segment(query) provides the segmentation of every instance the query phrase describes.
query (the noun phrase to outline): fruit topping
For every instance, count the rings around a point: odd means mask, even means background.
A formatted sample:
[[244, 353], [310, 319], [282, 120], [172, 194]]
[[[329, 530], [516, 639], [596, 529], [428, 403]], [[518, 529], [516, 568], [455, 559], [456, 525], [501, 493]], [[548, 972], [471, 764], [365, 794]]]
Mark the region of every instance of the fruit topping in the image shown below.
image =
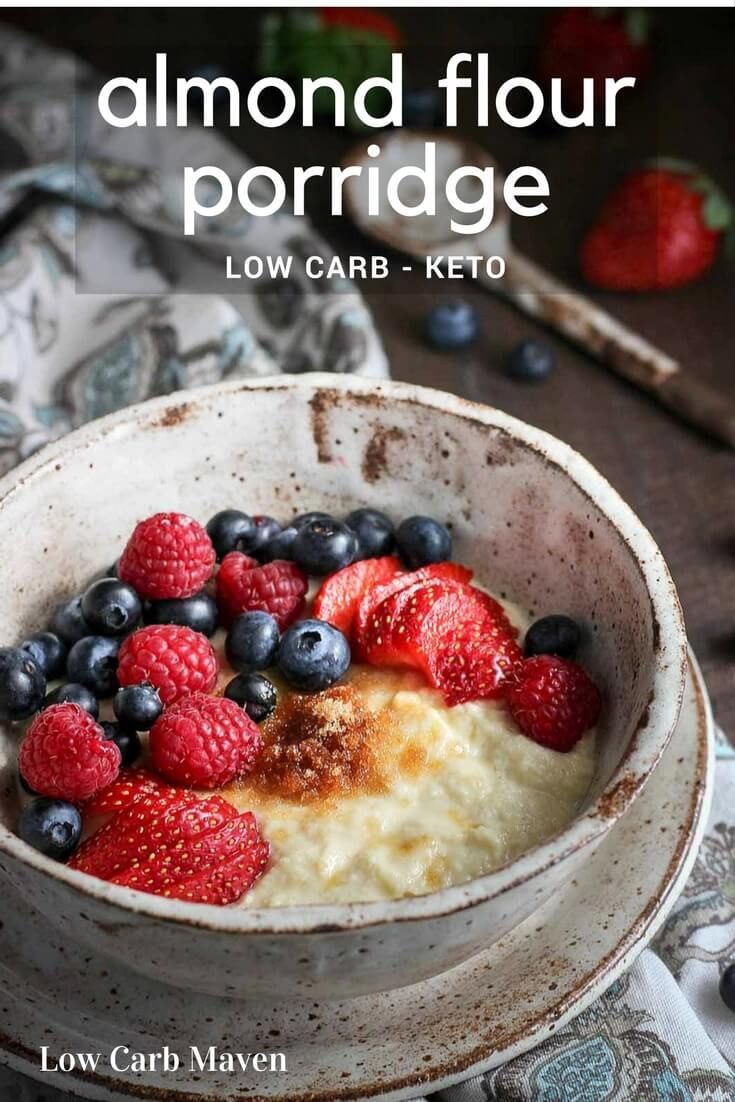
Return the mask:
[[524, 642], [524, 651], [527, 657], [544, 654], [549, 654], [570, 659], [574, 658], [580, 642], [580, 628], [576, 621], [567, 615], [553, 614], [542, 618], [534, 622], [527, 631]]
[[62, 639], [54, 633], [46, 631], [40, 631], [32, 634], [22, 643], [20, 649], [24, 651], [30, 656], [47, 679], [52, 679], [61, 675], [65, 670], [68, 648]]
[[154, 769], [171, 782], [185, 786], [209, 789], [225, 785], [252, 768], [262, 748], [262, 737], [256, 724], [234, 701], [196, 691], [167, 708], [152, 728], [149, 741], [151, 760]]
[[165, 786], [146, 792], [142, 792], [135, 801], [115, 814], [80, 846], [70, 863], [72, 867], [103, 879], [107, 879], [144, 860], [164, 844], [177, 845], [182, 849], [208, 831], [215, 830], [237, 816], [235, 808], [221, 797], [202, 798], [193, 793]]
[[230, 552], [236, 550], [243, 551], [245, 546], [252, 541], [255, 531], [255, 522], [252, 517], [240, 511], [232, 509], [228, 509], [217, 513], [209, 521], [206, 526], [206, 530], [211, 540], [215, 550], [217, 559], [221, 560]]
[[358, 542], [357, 558], [362, 559], [375, 558], [389, 555], [393, 550], [395, 543], [395, 532], [393, 523], [385, 514], [377, 510], [369, 508], [362, 508], [352, 511], [346, 518], [345, 523], [356, 535]]
[[33, 791], [40, 795], [75, 802], [87, 800], [109, 784], [117, 777], [121, 762], [120, 752], [115, 743], [105, 739], [103, 730], [85, 710], [76, 704], [63, 703], [50, 706], [38, 715], [31, 725], [20, 746], [19, 757], [20, 772]]
[[307, 574], [315, 576], [325, 576], [341, 569], [353, 561], [358, 553], [358, 539], [354, 532], [346, 525], [336, 520], [317, 517], [306, 522], [297, 527], [297, 532], [290, 549], [291, 557]]
[[81, 608], [84, 619], [92, 631], [107, 636], [123, 636], [139, 625], [142, 615], [142, 606], [137, 593], [132, 587], [116, 578], [106, 577], [95, 581], [83, 594], [81, 600]]
[[120, 648], [118, 678], [121, 686], [134, 686], [146, 681], [157, 690], [164, 705], [169, 705], [192, 692], [210, 692], [216, 684], [218, 669], [217, 659], [211, 644], [206, 637], [188, 628], [175, 625], [151, 625], [140, 629], [127, 638]]
[[429, 517], [423, 516], [412, 516], [401, 522], [396, 532], [396, 542], [401, 556], [408, 566], [413, 569], [451, 559], [452, 549], [451, 535], [445, 525]]
[[124, 767], [113, 782], [84, 804], [83, 810], [85, 818], [98, 815], [111, 814], [129, 807], [139, 798], [164, 787], [163, 782], [150, 771], [140, 768], [132, 769]]
[[255, 882], [267, 865], [269, 849], [251, 812], [238, 813], [232, 805], [218, 796], [205, 798], [159, 784], [142, 771], [130, 771], [124, 780], [111, 788], [117, 788], [116, 800], [99, 801], [97, 810], [114, 811], [113, 817], [80, 847], [69, 863], [72, 868], [136, 890], [188, 901], [224, 905], [236, 902]]
[[571, 750], [585, 732], [594, 726], [598, 719], [601, 707], [600, 693], [586, 672], [576, 663], [554, 656], [536, 656], [519, 663], [507, 689], [507, 698], [512, 716], [524, 734], [544, 746], [563, 752]]
[[235, 551], [227, 555], [221, 564], [216, 583], [217, 600], [222, 623], [228, 627], [240, 613], [259, 610], [270, 613], [276, 621], [281, 631], [291, 623], [303, 612], [308, 584], [308, 579], [300, 567], [290, 562], [278, 560], [262, 565], [245, 554]]
[[119, 563], [119, 577], [133, 587], [141, 597], [151, 600], [188, 597], [198, 592], [211, 575], [216, 556], [212, 541], [203, 527], [191, 517], [178, 513], [158, 513], [142, 521], [137, 525], [124, 550]]
[[92, 691], [84, 685], [73, 682], [68, 682], [59, 686], [47, 695], [42, 706], [46, 708], [54, 704], [67, 703], [77, 704], [90, 714], [96, 720], [99, 714], [99, 704], [96, 697]]
[[399, 571], [391, 578], [375, 586], [366, 588], [358, 604], [353, 620], [353, 635], [358, 659], [365, 660], [362, 651], [362, 640], [366, 632], [369, 619], [380, 603], [393, 593], [420, 580], [444, 578], [469, 583], [472, 577], [472, 570], [462, 565], [450, 562], [443, 562], [427, 566], [412, 572]]
[[77, 596], [58, 605], [53, 614], [51, 624], [51, 630], [69, 647], [85, 636], [91, 634], [92, 630], [85, 620], [81, 608], [81, 596]]
[[27, 718], [41, 707], [46, 689], [46, 678], [33, 657], [24, 649], [12, 647], [2, 647], [0, 651], [0, 721], [15, 721]]
[[280, 634], [277, 622], [269, 613], [262, 611], [250, 611], [237, 616], [231, 624], [226, 636], [225, 651], [228, 661], [234, 670], [243, 673], [266, 669], [273, 664], [278, 647]]
[[120, 751], [121, 757], [121, 765], [125, 767], [133, 765], [141, 755], [142, 747], [138, 732], [133, 728], [124, 726], [117, 722], [107, 721], [99, 721], [105, 738], [114, 742]]
[[87, 635], [72, 646], [67, 659], [67, 674], [71, 681], [85, 686], [98, 698], [111, 697], [118, 687], [117, 672], [120, 640], [105, 636]]
[[145, 610], [145, 620], [147, 624], [174, 624], [190, 628], [210, 637], [216, 632], [218, 612], [216, 602], [210, 594], [203, 590], [186, 598], [174, 598], [151, 602]]
[[33, 800], [25, 806], [21, 812], [18, 824], [18, 834], [22, 840], [46, 856], [58, 861], [64, 861], [69, 858], [79, 844], [82, 831], [82, 819], [79, 811], [74, 805], [60, 800], [41, 797]]
[[119, 689], [113, 700], [113, 711], [120, 724], [138, 731], [146, 731], [150, 729], [162, 713], [163, 705], [158, 690], [148, 682], [144, 682], [128, 685]]
[[291, 686], [301, 692], [315, 692], [323, 690], [337, 682], [347, 671], [351, 658], [350, 647], [345, 635], [330, 624], [318, 619], [308, 619], [296, 623], [284, 633], [279, 646], [277, 661], [280, 671]]
[[230, 681], [226, 687], [224, 696], [228, 699], [233, 701], [243, 708], [251, 719], [258, 724], [262, 723], [274, 710], [277, 702], [277, 692], [273, 682], [263, 675], [256, 673], [245, 673], [237, 676]]
[[357, 609], [363, 595], [402, 572], [399, 560], [390, 556], [380, 558], [364, 559], [347, 566], [329, 577], [323, 582], [315, 598], [313, 612], [315, 618], [328, 622], [350, 638]]

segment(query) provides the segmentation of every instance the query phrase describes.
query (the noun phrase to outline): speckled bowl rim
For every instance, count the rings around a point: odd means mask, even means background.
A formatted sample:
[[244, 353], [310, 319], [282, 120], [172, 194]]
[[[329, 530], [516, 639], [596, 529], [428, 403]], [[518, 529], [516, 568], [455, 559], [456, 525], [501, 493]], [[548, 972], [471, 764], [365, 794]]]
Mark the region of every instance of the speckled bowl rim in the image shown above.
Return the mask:
[[0, 479], [0, 524], [5, 503], [71, 453], [90, 448], [111, 434], [122, 440], [127, 434], [164, 424], [169, 413], [171, 425], [190, 415], [201, 414], [224, 395], [244, 391], [290, 390], [311, 396], [318, 391], [327, 399], [371, 394], [380, 400], [428, 408], [497, 430], [522, 443], [572, 480], [617, 530], [637, 564], [650, 598], [654, 626], [656, 665], [650, 698], [620, 765], [596, 801], [564, 829], [512, 861], [479, 878], [426, 895], [366, 903], [316, 904], [268, 908], [219, 907], [160, 898], [101, 881], [45, 858], [0, 824], [0, 850], [42, 873], [63, 882], [87, 896], [106, 902], [134, 915], [226, 933], [253, 934], [338, 932], [390, 923], [435, 918], [464, 910], [495, 898], [551, 869], [577, 850], [598, 841], [626, 811], [657, 764], [676, 725], [684, 691], [687, 654], [684, 621], [676, 590], [665, 560], [646, 527], [601, 474], [574, 449], [549, 434], [496, 409], [443, 392], [394, 381], [373, 381], [351, 376], [316, 373], [293, 376], [282, 375], [229, 382], [156, 398], [96, 420], [46, 447]]

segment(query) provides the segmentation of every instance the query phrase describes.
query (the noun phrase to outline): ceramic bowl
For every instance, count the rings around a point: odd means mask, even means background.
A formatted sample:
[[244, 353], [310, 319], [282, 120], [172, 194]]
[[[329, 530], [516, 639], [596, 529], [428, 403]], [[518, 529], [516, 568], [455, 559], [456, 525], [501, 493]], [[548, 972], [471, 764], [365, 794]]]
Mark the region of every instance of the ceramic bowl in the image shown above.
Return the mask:
[[571, 447], [496, 410], [440, 393], [396, 383], [371, 383], [348, 377], [313, 375], [231, 383], [159, 399], [97, 421], [40, 452], [0, 482], [0, 560], [3, 572], [0, 639], [12, 644], [46, 620], [54, 602], [76, 591], [117, 554], [137, 519], [160, 509], [185, 511], [202, 519], [229, 505], [284, 517], [309, 508], [341, 513], [360, 504], [384, 508], [396, 517], [422, 511], [452, 521], [457, 558], [474, 567], [480, 580], [539, 615], [563, 609], [588, 624], [582, 659], [606, 692], [596, 774], [584, 807], [567, 829], [490, 875], [430, 895], [386, 902], [254, 910], [193, 905], [144, 895], [82, 875], [39, 855], [13, 834], [19, 806], [15, 777], [18, 734], [6, 728], [0, 736], [0, 869], [27, 902], [88, 947], [166, 982], [215, 994], [259, 998], [340, 997], [398, 987], [438, 974], [474, 954], [524, 919], [578, 869], [630, 805], [655, 767], [676, 724], [685, 680], [685, 634], [679, 603], [664, 560], [647, 531], [606, 481]]

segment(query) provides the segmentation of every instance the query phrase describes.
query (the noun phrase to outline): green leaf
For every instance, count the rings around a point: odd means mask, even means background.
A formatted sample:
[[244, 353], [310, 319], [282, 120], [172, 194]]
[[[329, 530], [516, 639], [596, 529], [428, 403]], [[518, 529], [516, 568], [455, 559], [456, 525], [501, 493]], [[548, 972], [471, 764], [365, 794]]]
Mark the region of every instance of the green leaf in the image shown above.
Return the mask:
[[702, 217], [705, 224], [711, 231], [723, 231], [728, 229], [732, 222], [732, 208], [724, 194], [718, 189], [712, 189], [707, 194], [702, 207]]

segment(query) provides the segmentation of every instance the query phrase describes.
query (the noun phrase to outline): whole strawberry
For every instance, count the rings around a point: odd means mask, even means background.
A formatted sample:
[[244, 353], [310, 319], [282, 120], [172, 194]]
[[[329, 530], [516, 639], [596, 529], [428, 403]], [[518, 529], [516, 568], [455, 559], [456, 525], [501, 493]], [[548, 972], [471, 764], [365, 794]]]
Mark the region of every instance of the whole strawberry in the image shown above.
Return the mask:
[[506, 690], [508, 704], [513, 718], [525, 735], [541, 745], [563, 752], [571, 750], [585, 732], [596, 724], [601, 708], [601, 699], [599, 691], [582, 667], [571, 661], [553, 656], [544, 655], [530, 658], [518, 664]]
[[724, 233], [732, 223], [729, 203], [716, 186], [693, 167], [675, 161], [662, 161], [657, 165], [637, 171], [624, 180], [605, 202], [598, 218], [583, 240], [580, 255], [581, 272], [588, 282], [604, 289], [640, 292], [673, 288], [698, 278], [713, 264]]
[[20, 747], [19, 756], [20, 773], [32, 790], [40, 795], [79, 803], [92, 797], [114, 781], [118, 774], [121, 762], [120, 750], [114, 742], [105, 738], [103, 729], [81, 706], [71, 703], [62, 703], [48, 707], [38, 715], [31, 725]]
[[571, 108], [581, 109], [583, 101], [583, 79], [594, 79], [594, 100], [600, 103], [605, 97], [605, 78], [642, 77], [649, 66], [650, 53], [647, 41], [647, 12], [641, 8], [615, 12], [601, 9], [567, 8], [554, 13], [549, 20], [540, 49], [538, 63], [539, 75], [546, 80], [556, 77], [561, 79], [565, 102]]
[[227, 627], [240, 613], [252, 611], [264, 611], [273, 616], [282, 631], [298, 618], [305, 605], [305, 597], [308, 587], [308, 576], [293, 562], [278, 559], [261, 566], [255, 559], [235, 550], [224, 557], [217, 576], [216, 593], [221, 622]]
[[164, 705], [168, 705], [193, 692], [209, 692], [215, 687], [218, 671], [218, 662], [212, 645], [204, 635], [184, 626], [169, 624], [147, 626], [136, 631], [124, 641], [119, 651], [117, 677], [121, 687], [149, 682], [157, 690]]
[[153, 726], [150, 735], [151, 764], [164, 777], [175, 784], [191, 787], [210, 789], [227, 784], [238, 776], [252, 769], [263, 745], [259, 728], [233, 700], [196, 692], [168, 708]]
[[140, 522], [136, 527], [121, 556], [118, 569], [120, 579], [133, 587], [141, 597], [151, 600], [190, 597], [199, 591], [210, 577], [216, 557], [212, 541], [204, 528], [193, 518], [181, 513], [158, 513]]

